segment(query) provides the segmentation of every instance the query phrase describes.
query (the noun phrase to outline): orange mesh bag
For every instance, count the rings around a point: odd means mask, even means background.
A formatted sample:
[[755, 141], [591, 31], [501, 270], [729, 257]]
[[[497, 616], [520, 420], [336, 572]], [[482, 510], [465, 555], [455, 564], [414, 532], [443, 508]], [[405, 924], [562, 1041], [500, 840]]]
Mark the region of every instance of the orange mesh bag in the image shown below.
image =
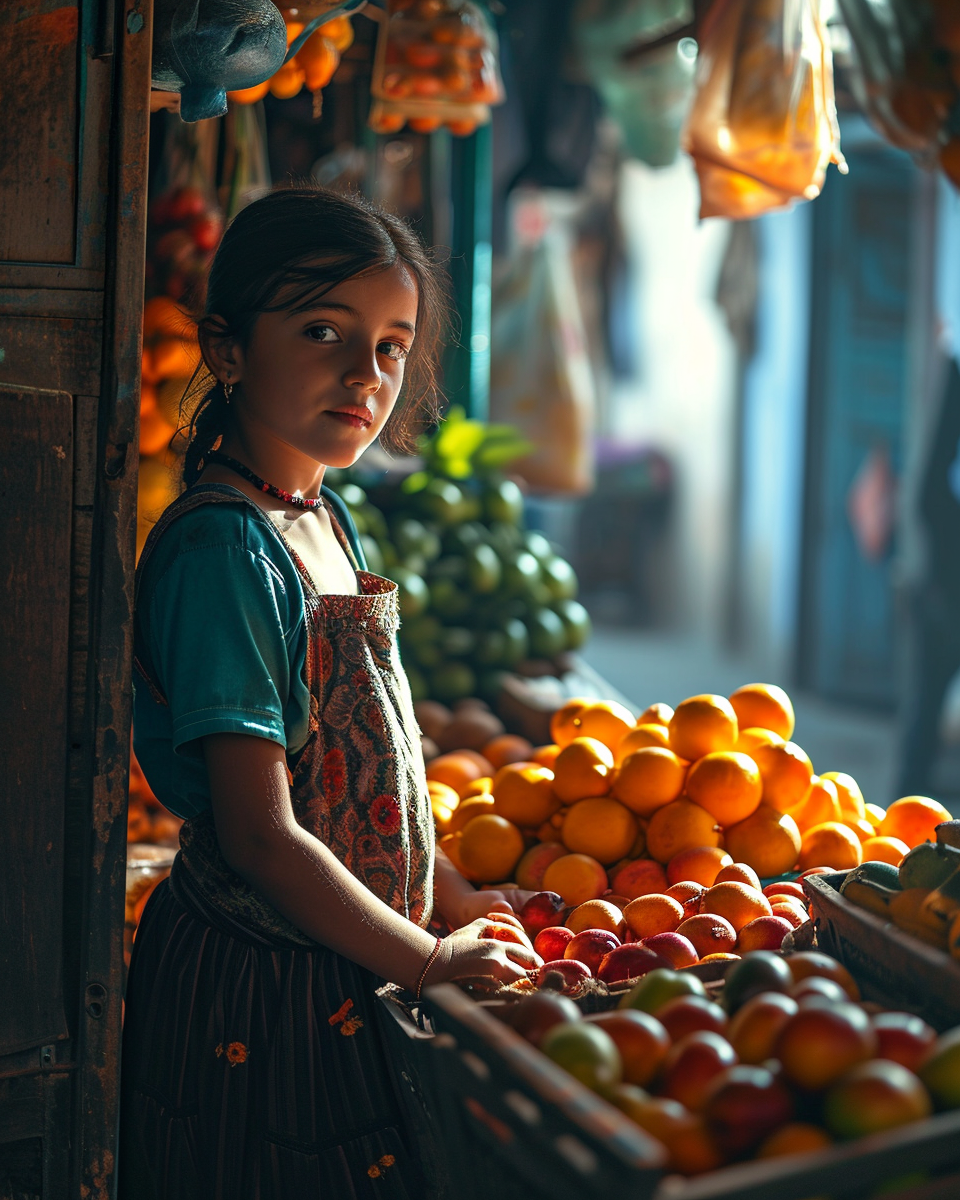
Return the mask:
[[818, 0], [720, 0], [708, 10], [701, 31], [696, 94], [684, 136], [684, 147], [694, 158], [701, 186], [701, 217], [747, 218], [819, 195], [829, 161], [846, 170], [840, 151], [832, 73], [832, 59], [819, 13]]

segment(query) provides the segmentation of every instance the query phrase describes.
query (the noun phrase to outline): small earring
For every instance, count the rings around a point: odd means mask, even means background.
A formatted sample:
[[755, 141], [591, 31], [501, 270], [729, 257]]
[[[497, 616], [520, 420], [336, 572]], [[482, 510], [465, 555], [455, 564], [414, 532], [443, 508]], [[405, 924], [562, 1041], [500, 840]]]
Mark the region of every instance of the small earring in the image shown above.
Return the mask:
[[228, 377], [223, 383], [223, 389], [226, 400], [228, 404], [233, 390], [233, 385]]

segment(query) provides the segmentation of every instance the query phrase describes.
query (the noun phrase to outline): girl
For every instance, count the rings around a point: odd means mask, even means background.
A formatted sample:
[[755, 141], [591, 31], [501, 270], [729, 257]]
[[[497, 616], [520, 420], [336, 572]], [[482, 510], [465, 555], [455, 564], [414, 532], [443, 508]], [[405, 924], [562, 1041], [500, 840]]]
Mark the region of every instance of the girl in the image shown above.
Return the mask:
[[[208, 379], [185, 458], [185, 492], [162, 516], [142, 552], [137, 578], [134, 723], [136, 753], [156, 795], [185, 822], [171, 878], [153, 894], [139, 926], [128, 983], [124, 1033], [121, 1192], [125, 1197], [320, 1200], [421, 1194], [422, 1177], [404, 1139], [377, 1029], [374, 990], [385, 979], [417, 992], [427, 984], [480, 973], [514, 981], [541, 961], [529, 948], [482, 937], [488, 910], [508, 911], [523, 895], [475, 891], [435, 848], [418, 733], [394, 640], [398, 622], [395, 584], [365, 571], [350, 517], [323, 480], [326, 467], [348, 468], [376, 437], [393, 449], [410, 448], [418, 414], [433, 399], [442, 289], [422, 245], [401, 221], [355, 198], [302, 187], [272, 194], [246, 208], [228, 228], [212, 267], [199, 335]], [[425, 930], [435, 908], [455, 931], [442, 941]]]

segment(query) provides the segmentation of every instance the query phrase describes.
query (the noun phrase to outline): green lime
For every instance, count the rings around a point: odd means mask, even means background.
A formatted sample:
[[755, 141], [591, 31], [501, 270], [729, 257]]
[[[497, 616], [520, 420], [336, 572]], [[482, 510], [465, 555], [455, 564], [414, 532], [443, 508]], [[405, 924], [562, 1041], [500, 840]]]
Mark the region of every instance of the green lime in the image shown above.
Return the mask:
[[451, 481], [439, 478], [433, 478], [416, 494], [419, 510], [443, 527], [455, 525], [469, 518], [471, 509], [463, 490]]
[[541, 570], [539, 562], [530, 552], [522, 551], [514, 557], [506, 560], [503, 565], [503, 577], [502, 586], [505, 594], [515, 596], [524, 596], [530, 593], [541, 580]]
[[687, 995], [706, 996], [706, 991], [700, 980], [688, 972], [680, 972], [665, 968], [656, 968], [647, 973], [621, 1000], [618, 1007], [638, 1009], [654, 1015], [669, 1001], [680, 996]]
[[417, 519], [407, 516], [403, 516], [393, 522], [390, 528], [390, 535], [400, 557], [404, 559], [411, 555], [420, 555], [426, 562], [431, 562], [440, 556], [441, 544], [438, 535]]
[[532, 613], [528, 618], [526, 623], [530, 638], [530, 651], [533, 656], [539, 658], [551, 658], [563, 652], [567, 643], [567, 633], [563, 621], [554, 611], [545, 608]]
[[508, 617], [502, 627], [502, 632], [506, 640], [505, 652], [502, 664], [507, 667], [515, 666], [525, 659], [530, 651], [530, 636], [526, 626], [523, 621], [516, 617]]
[[501, 583], [502, 569], [499, 557], [491, 546], [482, 543], [473, 547], [466, 556], [468, 578], [473, 592], [482, 595], [487, 595], [495, 591]]
[[466, 616], [471, 607], [471, 597], [466, 587], [455, 579], [444, 576], [436, 577], [429, 580], [430, 606], [433, 612], [445, 622], [452, 622]]
[[431, 698], [448, 703], [473, 695], [477, 684], [476, 675], [469, 666], [461, 662], [446, 662], [429, 674], [429, 694]]
[[538, 531], [528, 531], [523, 536], [523, 547], [531, 553], [541, 562], [547, 561], [555, 556], [552, 546], [544, 534]]
[[423, 577], [404, 567], [395, 567], [392, 575], [398, 587], [398, 599], [400, 614], [402, 619], [410, 618], [419, 616], [425, 612], [430, 600], [430, 593]]
[[565, 627], [567, 638], [565, 649], [570, 650], [578, 649], [584, 645], [589, 638], [592, 627], [588, 611], [582, 604], [572, 598], [558, 602], [554, 607]]
[[596, 1024], [579, 1021], [557, 1023], [549, 1029], [540, 1042], [541, 1051], [585, 1085], [595, 1090], [615, 1084], [622, 1079], [622, 1060], [616, 1044], [610, 1036]]
[[515, 526], [499, 522], [493, 522], [487, 528], [487, 540], [502, 558], [508, 558], [512, 557], [523, 548], [523, 535], [520, 529]]
[[571, 565], [561, 557], [555, 555], [542, 562], [543, 577], [553, 599], [559, 600], [575, 599], [578, 587], [576, 575]]
[[483, 497], [483, 512], [489, 522], [503, 522], [516, 526], [522, 520], [524, 508], [523, 492], [513, 480], [503, 480], [486, 488]]

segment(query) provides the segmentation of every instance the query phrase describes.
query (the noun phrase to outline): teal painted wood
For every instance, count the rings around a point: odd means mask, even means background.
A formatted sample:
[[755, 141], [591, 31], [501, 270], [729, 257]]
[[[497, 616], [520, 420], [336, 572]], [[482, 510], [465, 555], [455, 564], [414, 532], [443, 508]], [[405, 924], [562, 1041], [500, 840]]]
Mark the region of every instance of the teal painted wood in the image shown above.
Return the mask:
[[813, 275], [802, 609], [798, 672], [801, 682], [823, 695], [842, 701], [884, 706], [893, 705], [896, 695], [896, 633], [891, 571], [894, 537], [876, 559], [865, 555], [855, 537], [848, 510], [851, 487], [873, 456], [886, 454], [894, 476], [900, 473], [903, 455], [903, 432], [908, 383], [908, 347], [913, 206], [917, 172], [906, 155], [877, 144], [850, 149], [848, 177], [832, 176], [821, 197], [814, 202]]

